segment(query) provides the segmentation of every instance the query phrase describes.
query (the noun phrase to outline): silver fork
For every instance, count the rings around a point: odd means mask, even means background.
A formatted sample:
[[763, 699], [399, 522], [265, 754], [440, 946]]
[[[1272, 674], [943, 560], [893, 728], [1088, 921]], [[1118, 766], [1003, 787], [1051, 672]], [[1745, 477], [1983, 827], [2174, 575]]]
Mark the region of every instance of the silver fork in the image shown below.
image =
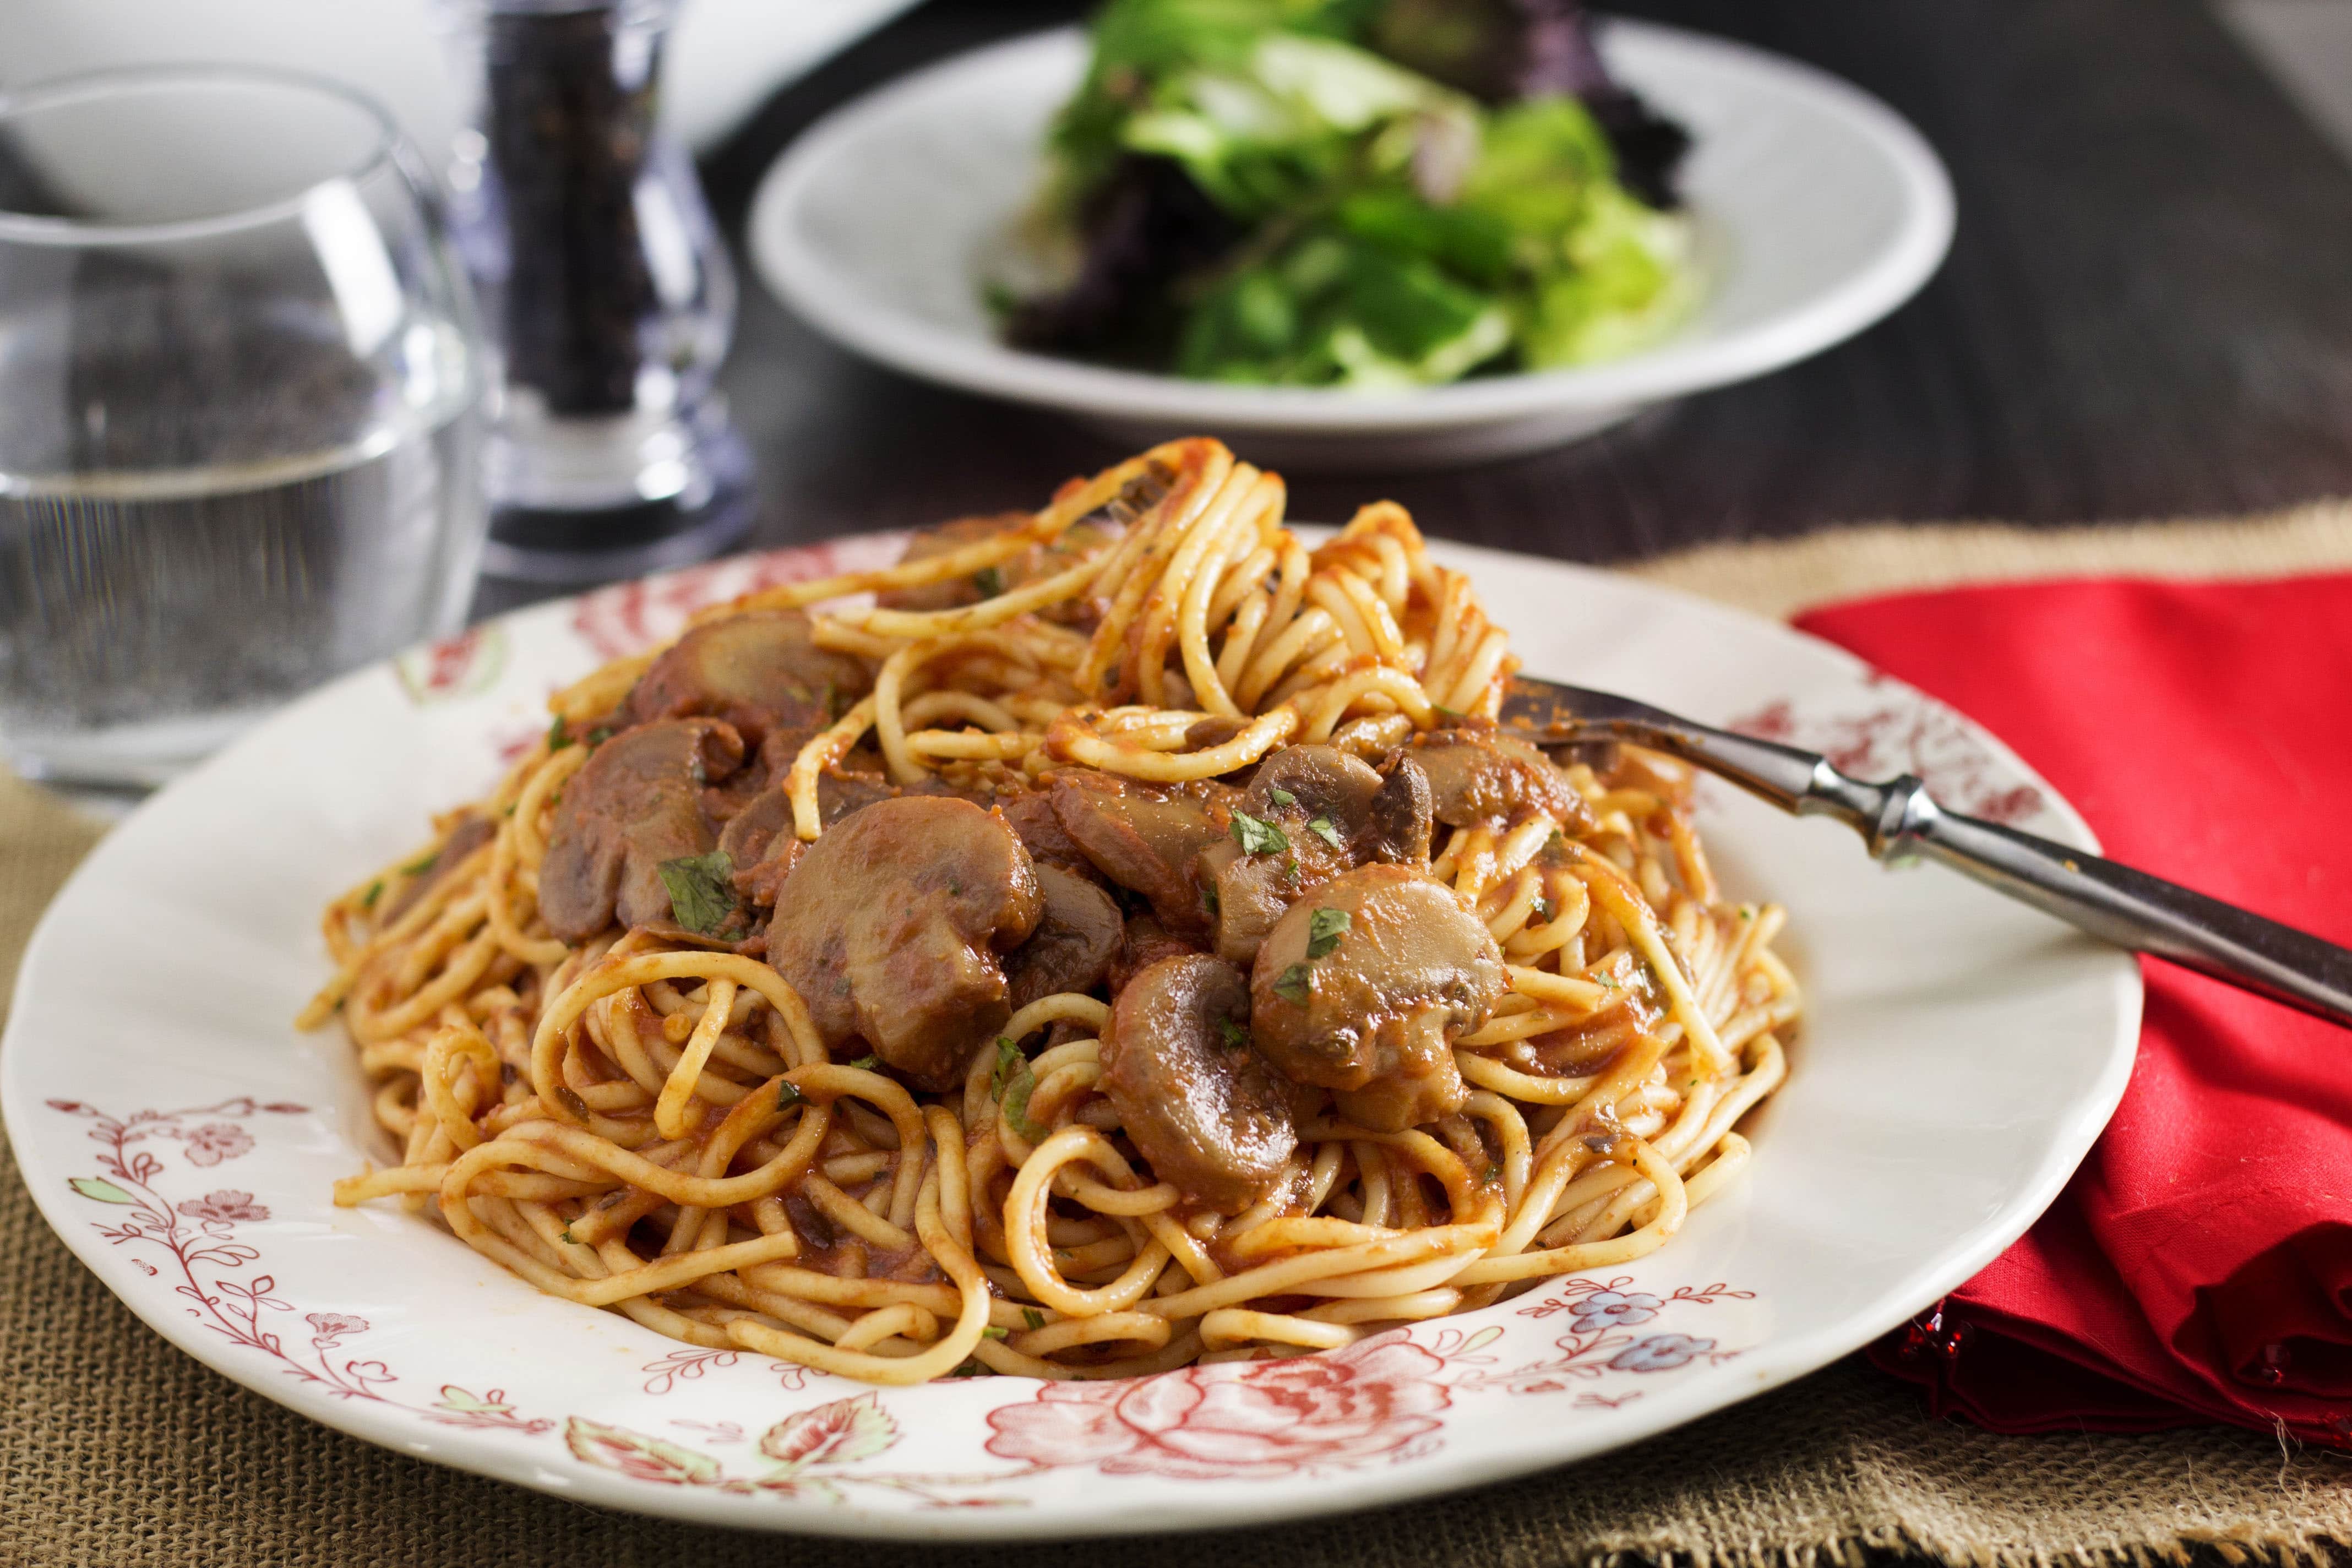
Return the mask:
[[2116, 945], [2158, 956], [2343, 1026], [2352, 1026], [2352, 951], [2138, 870], [2046, 839], [1937, 806], [1918, 777], [1906, 774], [1880, 784], [1855, 780], [1816, 753], [1706, 726], [1619, 695], [1518, 677], [1505, 698], [1500, 720], [1507, 730], [1543, 746], [1611, 738], [1651, 748], [1697, 765], [1797, 816], [1831, 816], [1857, 830], [1876, 859], [1897, 864], [1922, 858], [1936, 861]]

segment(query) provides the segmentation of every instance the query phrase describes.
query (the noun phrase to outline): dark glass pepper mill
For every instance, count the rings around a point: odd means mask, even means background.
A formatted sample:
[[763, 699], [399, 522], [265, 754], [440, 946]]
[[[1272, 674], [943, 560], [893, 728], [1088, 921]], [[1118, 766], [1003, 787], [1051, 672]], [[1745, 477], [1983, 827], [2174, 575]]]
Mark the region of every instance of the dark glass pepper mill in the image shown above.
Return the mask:
[[504, 360], [485, 476], [493, 517], [484, 568], [491, 576], [572, 586], [651, 571], [716, 554], [741, 539], [754, 512], [749, 457], [713, 382], [732, 331], [736, 284], [689, 158], [655, 126], [658, 62], [676, 0], [447, 0], [443, 9], [462, 83], [473, 96], [467, 129], [458, 134], [448, 174], [458, 241]]

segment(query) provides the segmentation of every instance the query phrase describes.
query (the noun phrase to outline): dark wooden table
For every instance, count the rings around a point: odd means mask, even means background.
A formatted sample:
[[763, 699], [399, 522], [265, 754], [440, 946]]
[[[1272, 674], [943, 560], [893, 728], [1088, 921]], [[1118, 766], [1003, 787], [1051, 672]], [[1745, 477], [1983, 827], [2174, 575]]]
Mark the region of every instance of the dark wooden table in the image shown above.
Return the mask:
[[[1623, 559], [1715, 539], [1791, 534], [1845, 521], [1985, 518], [2045, 524], [2249, 510], [2352, 491], [2352, 172], [2196, 0], [1640, 0], [1621, 9], [1746, 40], [1822, 66], [1877, 93], [1921, 129], [1945, 159], [1958, 192], [1958, 236], [1944, 269], [1914, 301], [1858, 339], [1790, 371], [1669, 406], [1600, 437], [1532, 458], [1434, 473], [1307, 478], [1294, 484], [1296, 514], [1339, 519], [1377, 493], [1405, 501], [1430, 532], [1583, 560]], [[769, 296], [745, 268], [740, 331], [725, 383], [763, 471], [762, 544], [1038, 502], [1054, 483], [1118, 454], [1055, 418], [935, 389], [865, 364], [816, 336]], [[992, 38], [1072, 19], [1082, 8], [1061, 0], [932, 0], [779, 96], [704, 168], [714, 205], [732, 231], [776, 152], [825, 110], [908, 68]]]

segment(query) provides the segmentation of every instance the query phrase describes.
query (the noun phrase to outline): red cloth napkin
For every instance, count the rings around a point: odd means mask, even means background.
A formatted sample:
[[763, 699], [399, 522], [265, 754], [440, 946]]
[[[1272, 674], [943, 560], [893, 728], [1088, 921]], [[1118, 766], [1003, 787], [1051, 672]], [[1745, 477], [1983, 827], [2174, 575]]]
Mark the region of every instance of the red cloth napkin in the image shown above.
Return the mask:
[[[1927, 1387], [1933, 1406], [1999, 1430], [2142, 1429], [2211, 1421], [2287, 1428], [2311, 1441], [2352, 1445], [2352, 1034], [2163, 963], [2149, 962], [2143, 1039], [2117, 1115], [2053, 1208], [2020, 1242], [1917, 1324], [1873, 1348], [1879, 1365]], [[2352, 574], [2273, 582], [2189, 584], [2096, 580], [1975, 588], [1874, 599], [1812, 611], [1797, 623], [1961, 710], [2006, 740], [2083, 812], [2113, 858], [2352, 945]]]

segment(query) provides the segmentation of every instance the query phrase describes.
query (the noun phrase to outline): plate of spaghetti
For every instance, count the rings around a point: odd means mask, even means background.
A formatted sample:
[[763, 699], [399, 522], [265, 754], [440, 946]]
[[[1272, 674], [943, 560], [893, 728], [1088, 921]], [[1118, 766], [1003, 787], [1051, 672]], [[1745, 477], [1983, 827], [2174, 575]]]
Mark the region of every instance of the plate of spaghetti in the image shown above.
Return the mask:
[[751, 1527], [886, 1536], [1038, 1536], [1234, 1524], [1366, 1506], [1517, 1474], [1640, 1438], [1802, 1373], [1895, 1326], [1992, 1258], [2053, 1198], [2120, 1096], [2138, 1018], [2135, 966], [1956, 879], [1886, 875], [1836, 839], [1631, 747], [1535, 750], [1496, 724], [1505, 682], [1523, 664], [1834, 751], [1849, 769], [1921, 772], [1954, 804], [2091, 846], [2079, 819], [2000, 743], [1950, 711], [1794, 633], [1609, 574], [1433, 542], [1388, 502], [1332, 531], [1287, 524], [1280, 478], [1193, 438], [1064, 485], [1042, 508], [715, 563], [521, 613], [319, 691], [140, 810], [77, 873], [29, 949], [0, 1068], [9, 1132], [31, 1190], [66, 1242], [152, 1328], [229, 1377], [370, 1441], [603, 1505]]

